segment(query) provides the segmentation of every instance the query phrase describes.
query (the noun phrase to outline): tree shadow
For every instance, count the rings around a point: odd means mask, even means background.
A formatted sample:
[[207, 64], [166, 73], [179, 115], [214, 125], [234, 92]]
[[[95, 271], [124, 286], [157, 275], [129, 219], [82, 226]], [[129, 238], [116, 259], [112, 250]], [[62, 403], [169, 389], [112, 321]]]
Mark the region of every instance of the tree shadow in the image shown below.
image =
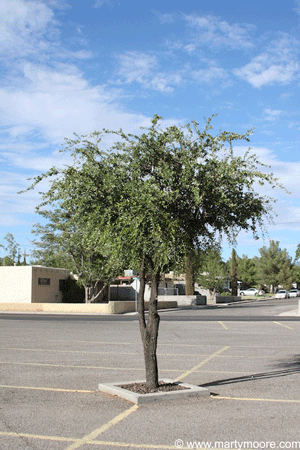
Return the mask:
[[280, 377], [291, 375], [295, 374], [300, 373], [300, 355], [296, 355], [289, 360], [285, 361], [281, 361], [274, 365], [278, 369], [276, 370], [259, 373], [251, 374], [245, 376], [230, 378], [223, 379], [210, 382], [199, 385], [202, 387], [208, 387], [229, 384], [260, 380], [264, 379]]

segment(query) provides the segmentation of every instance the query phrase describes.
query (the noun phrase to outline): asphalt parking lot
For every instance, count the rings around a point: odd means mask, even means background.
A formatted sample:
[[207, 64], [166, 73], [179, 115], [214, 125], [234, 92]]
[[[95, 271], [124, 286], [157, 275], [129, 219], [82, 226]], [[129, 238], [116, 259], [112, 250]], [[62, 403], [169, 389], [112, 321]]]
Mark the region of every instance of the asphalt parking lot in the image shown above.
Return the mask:
[[[123, 317], [106, 320], [100, 316], [92, 321], [79, 317], [34, 315], [2, 315], [0, 319], [1, 352], [0, 361], [0, 450], [68, 450], [77, 449], [84, 450], [205, 448], [300, 448], [299, 420], [300, 416], [300, 381], [299, 377], [300, 359], [300, 321], [284, 321], [277, 317], [269, 321], [203, 320], [162, 320], [160, 326], [158, 352], [159, 372], [160, 378], [180, 379], [192, 384], [206, 386], [210, 391], [212, 396], [169, 401], [160, 401], [138, 407], [125, 400], [97, 391], [98, 383], [133, 381], [144, 378], [144, 365], [137, 319]], [[189, 315], [201, 315], [199, 311], [189, 311]], [[164, 312], [165, 316], [175, 314]]]

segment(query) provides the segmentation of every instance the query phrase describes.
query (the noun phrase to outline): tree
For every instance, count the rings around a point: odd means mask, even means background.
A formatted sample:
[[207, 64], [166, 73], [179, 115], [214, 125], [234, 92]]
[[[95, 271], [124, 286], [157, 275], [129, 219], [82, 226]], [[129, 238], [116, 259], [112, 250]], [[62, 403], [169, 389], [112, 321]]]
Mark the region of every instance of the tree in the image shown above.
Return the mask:
[[[65, 268], [77, 275], [79, 286], [85, 288], [85, 302], [87, 303], [103, 301], [108, 291], [109, 278], [103, 270], [103, 260], [104, 256], [98, 252], [87, 248], [84, 241], [81, 228], [77, 226], [68, 227], [63, 222], [58, 220], [58, 215], [61, 219], [62, 211], [51, 212], [42, 210], [40, 214], [48, 217], [49, 223], [45, 226], [36, 224], [33, 231], [39, 238], [34, 240], [35, 248], [32, 253], [32, 257], [35, 258], [34, 263], [51, 267]], [[70, 220], [67, 225], [71, 225]]]
[[224, 290], [228, 276], [227, 268], [225, 263], [222, 259], [220, 250], [216, 249], [211, 249], [213, 250], [206, 251], [201, 254], [197, 277], [197, 281], [200, 286], [209, 290], [213, 294], [224, 291]]
[[231, 259], [229, 263], [230, 268], [231, 286], [232, 295], [235, 296], [237, 296], [237, 276], [238, 278], [237, 269], [237, 254], [235, 249], [233, 248], [232, 250]]
[[[216, 136], [211, 135], [211, 118], [207, 122], [204, 131], [200, 131], [196, 122], [182, 127], [173, 126], [161, 129], [161, 118], [155, 114], [150, 126], [139, 135], [126, 134], [121, 130], [113, 133], [120, 140], [109, 149], [104, 151], [100, 149], [102, 136], [109, 131], [67, 141], [67, 150], [71, 151], [74, 159], [73, 165], [60, 170], [55, 168], [35, 179], [34, 185], [45, 177], [52, 177], [49, 192], [44, 195], [44, 203], [52, 205], [56, 203], [59, 207], [72, 212], [65, 220], [79, 225], [86, 247], [105, 255], [103, 267], [109, 274], [114, 268], [139, 264], [140, 289], [138, 299], [139, 324], [144, 350], [147, 388], [158, 387], [158, 373], [156, 353], [159, 324], [157, 305], [158, 284], [162, 273], [183, 259], [203, 248], [204, 244], [224, 235], [233, 242], [239, 230], [250, 230], [256, 235], [259, 228], [263, 226], [263, 219], [271, 217], [273, 199], [257, 193], [254, 188], [256, 183], [278, 185], [272, 174], [259, 170], [261, 165], [255, 156], [248, 151], [242, 156], [234, 156], [233, 141], [249, 140], [250, 131], [242, 135], [225, 131]], [[144, 293], [146, 281], [151, 283], [148, 320], [145, 315]]]
[[248, 256], [244, 255], [241, 256], [243, 257], [237, 257], [237, 274], [238, 278], [241, 282], [241, 289], [245, 289], [254, 285], [257, 284], [257, 268], [256, 259], [254, 258], [248, 258]]
[[12, 233], [7, 233], [3, 239], [7, 242], [4, 244], [0, 244], [0, 247], [4, 249], [7, 254], [6, 255], [2, 260], [2, 264], [5, 265], [11, 266], [12, 265], [16, 265], [21, 262], [20, 261], [20, 249], [19, 245], [16, 241]]
[[[40, 239], [34, 241], [36, 248], [33, 252], [33, 256], [39, 264], [43, 264], [52, 267], [62, 267], [67, 268], [76, 274], [79, 286], [83, 286], [85, 290], [85, 303], [100, 301], [106, 293], [111, 278], [115, 276], [120, 268], [114, 266], [114, 260], [109, 253], [106, 243], [101, 246], [91, 242], [90, 235], [99, 231], [99, 224], [95, 224], [91, 227], [87, 220], [88, 206], [85, 209], [85, 218], [81, 214], [81, 203], [88, 205], [91, 198], [95, 204], [103, 205], [103, 198], [97, 198], [97, 182], [101, 184], [101, 166], [90, 165], [89, 161], [81, 166], [79, 161], [77, 166], [70, 166], [60, 172], [58, 169], [52, 168], [48, 173], [36, 178], [32, 186], [36, 185], [43, 177], [51, 177], [51, 188], [42, 195], [43, 201], [35, 210], [48, 222], [45, 226], [36, 224], [33, 231]], [[50, 207], [45, 210], [45, 206]]]
[[293, 270], [294, 280], [297, 284], [297, 287], [300, 283], [300, 244], [298, 244], [296, 250], [294, 259], [293, 264]]
[[280, 285], [289, 290], [293, 281], [292, 258], [288, 254], [286, 249], [281, 250], [279, 246], [279, 241], [270, 240], [269, 248], [265, 246], [259, 249], [260, 257], [258, 260], [258, 271], [259, 279], [262, 284], [268, 284], [271, 288], [271, 293], [279, 285]]

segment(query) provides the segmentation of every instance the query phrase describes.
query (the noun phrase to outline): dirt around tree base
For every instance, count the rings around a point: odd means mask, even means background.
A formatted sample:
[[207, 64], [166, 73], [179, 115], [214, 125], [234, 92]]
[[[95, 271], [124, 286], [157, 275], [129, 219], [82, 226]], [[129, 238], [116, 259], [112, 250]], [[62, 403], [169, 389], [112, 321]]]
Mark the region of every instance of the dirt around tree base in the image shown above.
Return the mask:
[[166, 392], [178, 390], [185, 390], [190, 388], [183, 386], [175, 382], [171, 383], [169, 383], [159, 382], [159, 384], [158, 388], [154, 389], [150, 389], [146, 387], [146, 383], [135, 383], [123, 385], [121, 385], [118, 387], [140, 394], [144, 394], [160, 392]]

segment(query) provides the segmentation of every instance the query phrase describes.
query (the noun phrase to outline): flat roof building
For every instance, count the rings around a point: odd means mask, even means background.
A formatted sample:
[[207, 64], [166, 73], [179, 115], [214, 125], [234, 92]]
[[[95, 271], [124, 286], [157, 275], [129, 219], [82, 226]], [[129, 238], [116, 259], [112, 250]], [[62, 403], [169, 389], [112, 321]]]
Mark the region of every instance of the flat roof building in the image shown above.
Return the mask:
[[45, 266], [0, 266], [0, 303], [62, 303], [62, 292], [64, 288], [64, 284], [70, 275], [70, 271], [66, 269], [43, 267]]

